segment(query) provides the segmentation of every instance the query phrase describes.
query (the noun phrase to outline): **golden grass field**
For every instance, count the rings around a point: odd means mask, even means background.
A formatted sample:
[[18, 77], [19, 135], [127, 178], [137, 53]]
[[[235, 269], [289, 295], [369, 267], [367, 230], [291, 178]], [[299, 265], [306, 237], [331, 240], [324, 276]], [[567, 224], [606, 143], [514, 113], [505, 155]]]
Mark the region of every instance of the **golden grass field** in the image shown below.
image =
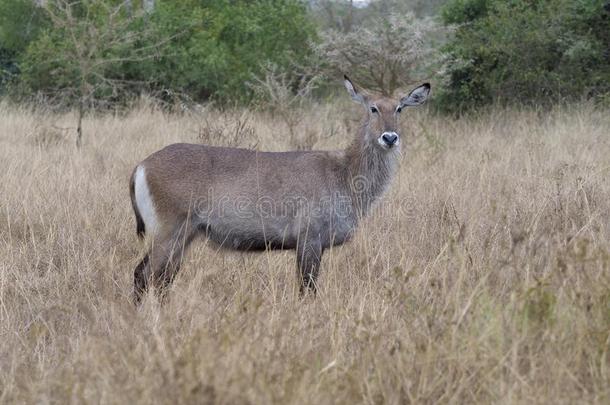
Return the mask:
[[585, 106], [544, 112], [497, 110], [458, 120], [414, 110], [403, 116], [403, 153], [401, 169], [389, 192], [351, 242], [324, 254], [318, 296], [299, 299], [294, 252], [242, 253], [220, 251], [202, 241], [194, 243], [164, 306], [151, 293], [138, 310], [131, 303], [133, 269], [145, 249], [137, 238], [127, 185], [133, 166], [150, 153], [172, 142], [183, 141], [279, 150], [301, 148], [330, 149], [346, 146], [358, 124], [358, 106], [336, 103], [307, 110], [292, 140], [283, 122], [267, 114], [243, 111], [166, 114], [148, 105], [125, 115], [88, 116], [84, 122], [84, 145], [81, 151], [74, 149], [74, 116], [0, 105], [0, 403], [204, 403], [235, 404], [610, 403], [610, 113]]

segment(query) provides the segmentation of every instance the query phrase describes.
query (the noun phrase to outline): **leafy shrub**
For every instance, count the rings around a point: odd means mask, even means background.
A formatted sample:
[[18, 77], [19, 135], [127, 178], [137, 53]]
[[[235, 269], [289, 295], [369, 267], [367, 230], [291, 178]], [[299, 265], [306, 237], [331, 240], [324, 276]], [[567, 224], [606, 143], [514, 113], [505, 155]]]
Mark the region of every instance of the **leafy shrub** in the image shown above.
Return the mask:
[[161, 90], [167, 88], [198, 100], [212, 98], [221, 102], [242, 102], [251, 100], [252, 93], [245, 84], [255, 74], [259, 74], [265, 64], [272, 63], [282, 68], [288, 68], [292, 62], [305, 63], [309, 54], [309, 43], [315, 35], [315, 28], [309, 19], [304, 3], [298, 0], [257, 0], [253, 1], [207, 0], [181, 0], [169, 2], [161, 2], [156, 9], [151, 21], [158, 31], [159, 38], [172, 38], [168, 51], [149, 63], [132, 65], [132, 74], [141, 78], [154, 77], [153, 89]]
[[82, 134], [82, 120], [85, 110], [102, 102], [115, 102], [125, 98], [124, 94], [129, 87], [129, 82], [122, 78], [122, 66], [128, 62], [139, 62], [149, 59], [151, 52], [159, 48], [157, 44], [151, 45], [143, 44], [147, 38], [149, 30], [136, 29], [143, 26], [142, 22], [146, 17], [143, 12], [135, 16], [125, 7], [126, 3], [113, 1], [89, 1], [85, 0], [73, 2], [59, 0], [49, 1], [39, 4], [36, 9], [42, 9], [49, 24], [26, 48], [20, 63], [20, 80], [22, 90], [31, 93], [42, 93], [50, 97], [58, 97], [61, 104], [73, 104], [78, 106], [76, 141], [77, 146], [81, 146]]
[[494, 102], [509, 104], [545, 105], [587, 98], [601, 99], [610, 92], [610, 10], [604, 6], [604, 0], [585, 0], [577, 2], [569, 0], [451, 0], [442, 12], [444, 22], [448, 24], [460, 24], [455, 37], [446, 48], [448, 56], [447, 64], [448, 80], [443, 92], [437, 98], [437, 102], [443, 110], [458, 112]]
[[20, 91], [26, 94], [42, 94], [48, 97], [55, 98], [63, 104], [75, 104], [81, 107], [125, 99], [125, 94], [132, 89], [134, 83], [125, 77], [124, 73], [127, 62], [141, 62], [151, 58], [153, 53], [161, 47], [147, 42], [152, 33], [145, 25], [146, 15], [142, 11], [135, 13], [127, 9], [124, 2], [111, 0], [93, 1], [86, 0], [70, 2], [59, 0], [49, 0], [36, 7], [36, 11], [42, 14], [42, 22], [37, 35], [31, 39], [19, 57], [19, 77]]
[[19, 74], [18, 65], [18, 58], [20, 54], [24, 52], [30, 41], [38, 35], [45, 25], [45, 20], [41, 9], [35, 5], [32, 0], [0, 0], [0, 93], [4, 92], [4, 88], [10, 81], [14, 77]]

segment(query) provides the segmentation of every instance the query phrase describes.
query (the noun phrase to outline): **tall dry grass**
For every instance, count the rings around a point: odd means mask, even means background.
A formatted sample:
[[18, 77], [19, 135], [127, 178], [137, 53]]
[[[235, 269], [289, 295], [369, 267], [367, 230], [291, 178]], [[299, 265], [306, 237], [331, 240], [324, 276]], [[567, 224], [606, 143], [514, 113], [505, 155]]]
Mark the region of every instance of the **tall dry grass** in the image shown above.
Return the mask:
[[546, 113], [495, 111], [477, 118], [455, 120], [411, 112], [404, 117], [403, 162], [389, 194], [351, 242], [324, 255], [318, 298], [298, 299], [294, 252], [243, 254], [217, 251], [203, 241], [194, 245], [164, 307], [150, 296], [137, 311], [131, 303], [132, 271], [144, 249], [137, 239], [128, 194], [128, 178], [134, 165], [149, 153], [171, 142], [182, 141], [251, 146], [268, 151], [296, 147], [337, 148], [348, 144], [357, 107], [338, 105], [318, 106], [302, 120], [299, 140], [291, 139], [279, 120], [247, 112], [165, 115], [153, 108], [142, 108], [126, 116], [102, 116], [85, 119], [85, 149], [76, 152], [69, 128], [74, 126], [73, 117], [0, 106], [0, 403], [219, 403], [223, 404], [370, 403], [609, 403], [610, 392], [610, 114], [585, 107]]

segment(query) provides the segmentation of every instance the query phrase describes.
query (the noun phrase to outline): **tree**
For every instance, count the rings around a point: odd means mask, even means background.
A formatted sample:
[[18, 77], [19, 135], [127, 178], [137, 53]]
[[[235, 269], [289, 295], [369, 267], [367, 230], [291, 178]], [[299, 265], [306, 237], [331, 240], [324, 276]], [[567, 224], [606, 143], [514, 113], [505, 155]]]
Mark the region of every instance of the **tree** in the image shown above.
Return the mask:
[[126, 63], [146, 60], [154, 57], [154, 50], [163, 44], [145, 44], [149, 32], [142, 27], [142, 13], [129, 15], [125, 2], [102, 0], [84, 0], [80, 1], [50, 0], [41, 4], [50, 23], [50, 27], [42, 32], [28, 47], [20, 66], [22, 71], [22, 82], [33, 91], [47, 94], [60, 99], [64, 103], [77, 105], [78, 114], [76, 136], [76, 143], [79, 148], [82, 142], [82, 121], [85, 110], [102, 102], [119, 98], [119, 92], [131, 83], [121, 77], [121, 69]]
[[336, 77], [347, 72], [365, 87], [385, 95], [392, 95], [398, 87], [428, 75], [430, 66], [436, 60], [434, 42], [442, 39], [445, 30], [431, 18], [418, 18], [412, 13], [406, 14], [393, 14], [386, 18], [376, 18], [369, 26], [362, 26], [349, 33], [345, 33], [332, 30], [323, 34], [321, 43], [316, 46], [317, 54], [327, 62], [330, 73]]

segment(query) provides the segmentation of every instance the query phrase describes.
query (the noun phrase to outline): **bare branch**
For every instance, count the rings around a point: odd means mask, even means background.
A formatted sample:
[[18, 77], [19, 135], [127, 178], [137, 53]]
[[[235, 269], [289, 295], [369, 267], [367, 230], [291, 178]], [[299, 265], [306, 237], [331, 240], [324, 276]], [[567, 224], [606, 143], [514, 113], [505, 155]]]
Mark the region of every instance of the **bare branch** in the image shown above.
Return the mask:
[[349, 72], [364, 86], [387, 95], [392, 95], [399, 83], [411, 83], [416, 77], [427, 75], [428, 67], [437, 61], [434, 48], [431, 41], [444, 35], [445, 29], [432, 19], [415, 17], [412, 13], [391, 15], [387, 18], [375, 20], [370, 27], [359, 27], [347, 33], [332, 30], [323, 34], [321, 43], [314, 46], [319, 56], [328, 63], [331, 75], [338, 75]]

